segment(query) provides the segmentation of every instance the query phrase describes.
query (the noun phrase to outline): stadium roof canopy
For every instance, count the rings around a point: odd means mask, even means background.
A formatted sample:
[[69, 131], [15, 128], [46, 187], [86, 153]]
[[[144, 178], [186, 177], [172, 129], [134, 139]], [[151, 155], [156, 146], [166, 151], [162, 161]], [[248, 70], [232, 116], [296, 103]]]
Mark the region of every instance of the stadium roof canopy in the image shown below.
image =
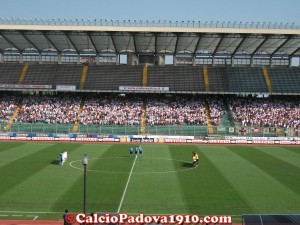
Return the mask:
[[249, 55], [251, 56], [262, 55], [270, 57], [300, 57], [300, 28], [294, 24], [246, 23], [236, 23], [188, 21], [173, 22], [169, 21], [131, 21], [95, 20], [91, 21], [77, 20], [72, 21], [62, 20], [44, 20], [30, 19], [26, 20], [8, 19], [0, 19], [0, 53], [48, 53], [55, 52], [59, 54], [63, 53], [90, 54], [99, 54], [103, 53], [143, 55], [147, 54], [156, 55], [170, 55], [185, 54], [213, 56], [222, 56]]

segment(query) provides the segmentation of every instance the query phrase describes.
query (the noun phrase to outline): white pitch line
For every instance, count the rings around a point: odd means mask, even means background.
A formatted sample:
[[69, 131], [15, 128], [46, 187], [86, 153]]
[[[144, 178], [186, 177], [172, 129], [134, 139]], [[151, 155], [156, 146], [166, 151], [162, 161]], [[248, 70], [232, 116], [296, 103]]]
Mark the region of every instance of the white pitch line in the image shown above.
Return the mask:
[[37, 216], [36, 216], [32, 219], [35, 220], [39, 217]]
[[16, 211], [0, 211], [0, 213], [17, 213], [32, 214], [51, 214], [49, 213], [53, 214], [51, 213], [56, 214], [61, 214], [64, 212], [30, 212]]
[[19, 217], [24, 215], [11, 215], [14, 217]]
[[117, 212], [118, 214], [120, 211], [121, 207], [123, 203], [124, 198], [126, 193], [129, 182], [131, 178], [131, 177], [135, 164], [137, 158], [135, 158], [135, 159], [130, 172], [126, 185], [121, 199]]
[[[15, 213], [32, 214], [60, 214], [63, 212], [31, 212], [15, 211], [0, 211], [0, 213]], [[170, 215], [170, 213], [143, 213], [146, 215]], [[127, 212], [128, 215], [136, 215], [140, 214], [138, 212], [134, 213], [130, 212]], [[241, 215], [228, 215], [226, 216], [239, 217], [243, 215]], [[29, 216], [33, 217], [37, 217], [39, 216], [33, 215], [26, 215]], [[0, 216], [5, 217], [10, 215], [0, 215]], [[268, 214], [259, 214], [262, 215], [270, 215]], [[124, 194], [123, 194], [124, 196], [126, 195]], [[127, 184], [126, 186], [128, 186]], [[177, 214], [179, 214], [178, 212]], [[129, 184], [129, 181], [128, 182]]]

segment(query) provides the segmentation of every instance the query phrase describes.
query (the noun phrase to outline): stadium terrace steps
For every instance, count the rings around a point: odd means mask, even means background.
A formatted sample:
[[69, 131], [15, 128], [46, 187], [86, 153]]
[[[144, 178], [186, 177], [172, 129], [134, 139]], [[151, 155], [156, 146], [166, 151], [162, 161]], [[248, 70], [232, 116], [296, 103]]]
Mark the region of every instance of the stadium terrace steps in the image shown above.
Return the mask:
[[207, 121], [208, 134], [212, 135], [214, 132], [211, 120], [209, 105], [207, 101], [205, 101], [205, 110]]
[[146, 99], [145, 101], [144, 99], [143, 104], [141, 111], [141, 122], [140, 120], [141, 128], [141, 133], [144, 134], [145, 134], [146, 128]]
[[276, 93], [299, 93], [300, 91], [300, 69], [294, 67], [290, 68], [286, 67], [267, 67], [268, 75], [269, 75], [270, 81], [272, 84], [272, 91]]
[[209, 87], [211, 92], [223, 92], [228, 91], [229, 87], [228, 80], [228, 76], [225, 70], [225, 67], [213, 67], [209, 66], [211, 67], [207, 67], [207, 69], [209, 76]]
[[82, 76], [81, 77], [79, 89], [82, 90], [84, 89], [86, 79], [88, 70], [88, 65], [84, 65], [82, 72]]
[[84, 66], [75, 64], [76, 65], [57, 65], [56, 68], [54, 79], [54, 85], [73, 85], [77, 87], [78, 89], [79, 85], [79, 84], [82, 74], [83, 67]]
[[82, 73], [83, 67], [82, 65], [72, 64], [32, 64], [34, 65], [30, 65], [26, 74], [23, 84], [34, 85], [75, 85], [78, 89]]
[[78, 132], [79, 124], [79, 116], [81, 113], [83, 109], [84, 103], [85, 102], [83, 97], [81, 101], [80, 107], [77, 114], [77, 118], [74, 124], [73, 129], [72, 128], [73, 133], [77, 133]]
[[228, 67], [227, 66], [226, 71], [228, 75], [229, 87], [229, 91], [232, 92], [268, 92], [267, 86], [265, 81], [261, 67]]
[[203, 69], [202, 67], [182, 66], [168, 66], [160, 67], [156, 66], [148, 67], [148, 86], [161, 87], [169, 87], [169, 91], [200, 91], [205, 92], [204, 80]]
[[208, 75], [208, 71], [207, 66], [204, 66], [203, 69], [204, 80], [205, 86], [205, 91], [208, 92], [210, 91], [209, 79]]
[[0, 83], [3, 84], [18, 84], [19, 79], [22, 72], [22, 70], [24, 66], [23, 64], [8, 64], [0, 63]]
[[24, 64], [22, 71], [19, 78], [18, 84], [23, 84], [23, 82], [25, 78], [26, 74], [28, 70], [29, 65], [28, 64]]
[[54, 84], [55, 76], [57, 69], [57, 65], [30, 65], [30, 66], [28, 69], [26, 77], [25, 76], [23, 84], [42, 85], [49, 84]]
[[53, 89], [57, 85], [75, 85], [77, 89], [86, 90], [99, 90], [104, 91], [109, 90], [119, 90], [119, 86], [140, 86], [169, 87], [169, 91], [216, 92], [235, 92], [262, 93], [266, 92], [275, 93], [300, 93], [300, 69], [295, 67], [245, 67], [239, 66], [235, 67], [207, 66], [150, 66], [146, 67], [142, 66], [114, 65], [93, 65], [85, 66], [77, 64], [29, 64], [12, 64], [4, 63], [0, 65], [0, 84], [15, 84], [38, 85], [53, 85]]
[[5, 132], [6, 131], [10, 130], [10, 128], [13, 123], [15, 119], [15, 117], [16, 119], [18, 115], [21, 107], [21, 103], [20, 101], [14, 113], [10, 119], [7, 124], [4, 128]]
[[144, 77], [140, 75], [143, 73], [143, 66], [134, 66], [120, 65], [116, 66], [110, 65], [90, 65], [85, 83], [84, 89], [89, 90], [119, 90], [119, 86], [141, 86]]
[[263, 67], [263, 73], [265, 80], [268, 90], [269, 93], [272, 93], [272, 87], [268, 73], [267, 69], [265, 68], [267, 67]]
[[[221, 121], [221, 124], [224, 126], [234, 126], [234, 121], [231, 110], [229, 108], [228, 99], [226, 98], [224, 98], [224, 109], [226, 113], [226, 115], [222, 118], [225, 120]], [[225, 121], [227, 122], [222, 122]]]
[[[146, 128], [146, 101], [144, 98], [143, 105], [141, 111], [140, 127], [142, 135], [143, 134], [145, 134]], [[143, 68], [143, 75], [142, 86], [147, 86], [148, 80], [148, 68], [149, 67], [145, 66]]]
[[147, 86], [148, 80], [148, 68], [149, 67], [145, 66], [143, 68], [143, 79], [142, 84], [143, 86]]

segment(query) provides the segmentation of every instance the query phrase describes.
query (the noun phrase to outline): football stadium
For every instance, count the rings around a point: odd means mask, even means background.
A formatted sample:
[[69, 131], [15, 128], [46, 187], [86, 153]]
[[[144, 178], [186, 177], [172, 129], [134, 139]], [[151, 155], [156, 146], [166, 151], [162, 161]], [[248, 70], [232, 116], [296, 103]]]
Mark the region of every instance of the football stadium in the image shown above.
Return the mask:
[[[181, 215], [185, 218], [196, 215], [202, 218], [211, 216], [210, 222], [185, 220], [181, 223], [222, 224], [222, 218], [231, 217], [226, 223], [243, 224], [300, 224], [300, 67], [293, 64], [300, 56], [300, 27], [294, 24], [252, 23], [192, 21], [93, 20], [35, 19], [0, 19], [0, 183], [0, 220], [27, 221], [38, 224], [48, 221], [63, 223], [63, 214], [66, 209], [75, 215], [79, 213], [98, 215], [125, 213], [129, 216], [171, 216]], [[172, 223], [161, 218], [156, 223], [167, 224]], [[105, 221], [106, 224], [119, 222]], [[138, 224], [147, 223], [134, 221]]]

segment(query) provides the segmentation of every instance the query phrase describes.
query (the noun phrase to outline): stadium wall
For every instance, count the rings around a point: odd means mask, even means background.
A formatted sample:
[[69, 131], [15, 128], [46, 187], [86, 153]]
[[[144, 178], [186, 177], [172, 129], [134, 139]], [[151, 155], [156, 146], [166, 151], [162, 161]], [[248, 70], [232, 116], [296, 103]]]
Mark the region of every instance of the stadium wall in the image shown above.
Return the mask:
[[300, 138], [298, 137], [293, 138], [287, 137], [259, 137], [227, 136], [223, 139], [213, 138], [196, 139], [192, 136], [161, 136], [155, 135], [151, 136], [135, 135], [110, 135], [104, 136], [98, 135], [94, 135], [90, 136], [88, 135], [66, 134], [56, 135], [50, 134], [46, 135], [28, 134], [4, 133], [0, 133], [0, 141], [33, 141], [68, 142], [97, 142], [99, 143], [104, 142], [127, 143], [159, 143], [161, 144], [166, 143], [170, 144], [171, 143], [198, 144], [247, 144], [251, 145], [251, 144], [282, 145], [300, 145]]

